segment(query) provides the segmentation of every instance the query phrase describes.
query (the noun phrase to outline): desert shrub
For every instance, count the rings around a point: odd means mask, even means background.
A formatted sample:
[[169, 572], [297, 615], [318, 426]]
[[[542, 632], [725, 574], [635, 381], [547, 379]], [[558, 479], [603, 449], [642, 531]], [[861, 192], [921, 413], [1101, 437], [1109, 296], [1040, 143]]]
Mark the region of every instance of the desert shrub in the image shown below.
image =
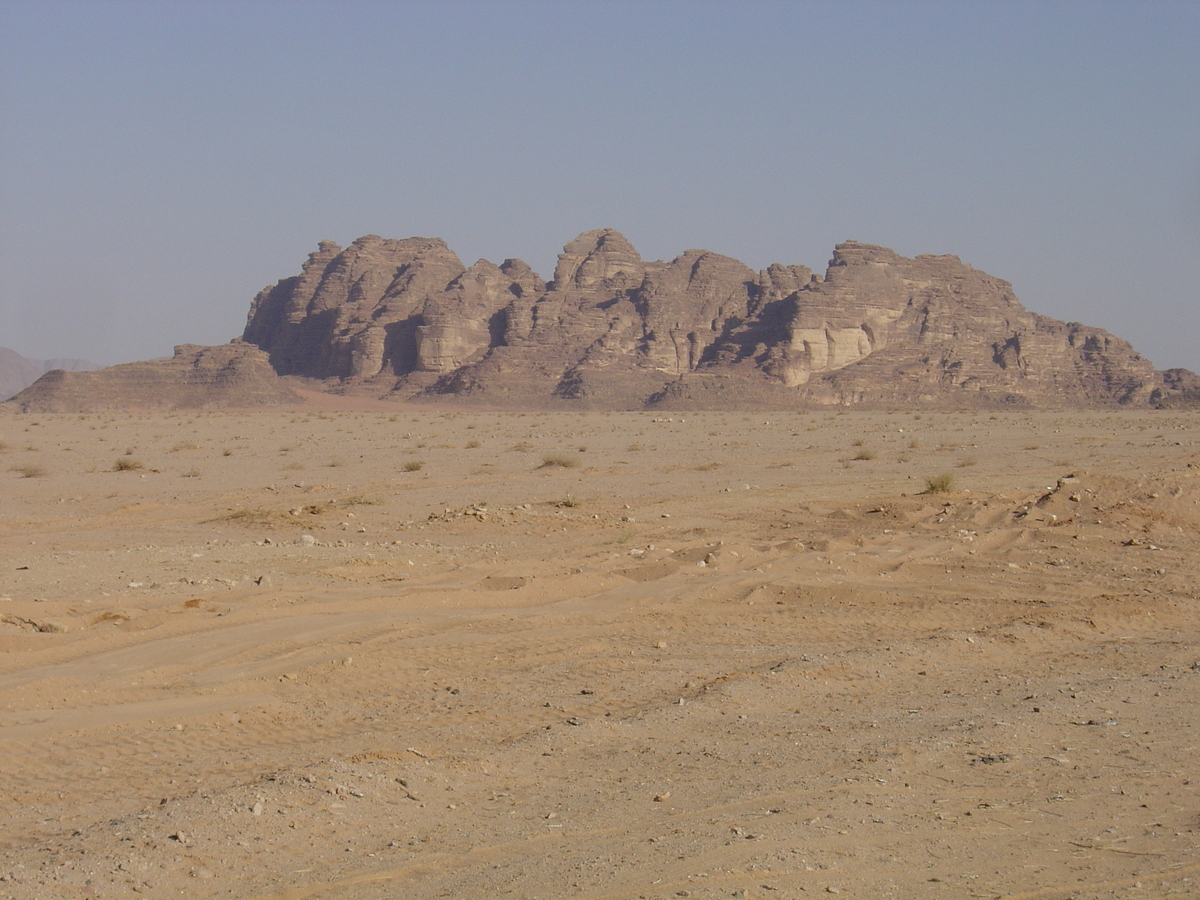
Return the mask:
[[571, 454], [562, 452], [552, 452], [543, 454], [540, 468], [556, 467], [573, 468], [579, 466], [579, 461], [577, 457]]
[[574, 508], [580, 505], [574, 494], [568, 493], [557, 504], [559, 507], [570, 508]]
[[360, 494], [345, 498], [341, 503], [345, 506], [370, 505], [380, 505], [380, 500], [370, 497]]
[[464, 445], [468, 449], [475, 449], [480, 447], [480, 442], [477, 440], [470, 440]]
[[423, 460], [409, 460], [404, 463], [402, 467], [403, 471], [408, 472], [415, 472], [420, 470], [424, 465]]
[[858, 461], [867, 461], [875, 459], [876, 455], [875, 451], [867, 449], [863, 449], [854, 455], [853, 460]]
[[23, 478], [30, 478], [45, 477], [47, 474], [46, 470], [39, 466], [27, 465], [14, 466], [9, 470], [20, 474]]
[[121, 457], [114, 462], [112, 469], [115, 472], [139, 470], [145, 467], [140, 461], [126, 457]]
[[954, 490], [955, 479], [953, 474], [949, 472], [944, 472], [926, 479], [926, 489], [925, 493], [935, 494], [936, 493], [948, 493]]

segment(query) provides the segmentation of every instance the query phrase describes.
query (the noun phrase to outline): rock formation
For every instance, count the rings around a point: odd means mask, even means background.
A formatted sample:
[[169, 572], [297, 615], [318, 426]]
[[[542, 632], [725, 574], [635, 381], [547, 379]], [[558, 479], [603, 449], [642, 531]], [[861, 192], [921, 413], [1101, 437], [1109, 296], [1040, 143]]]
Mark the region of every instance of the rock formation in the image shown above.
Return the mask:
[[237, 341], [214, 347], [179, 345], [172, 359], [127, 363], [92, 371], [78, 372], [50, 371], [10, 401], [23, 411], [52, 412], [88, 412], [112, 409], [141, 409], [274, 406], [295, 402], [300, 398], [271, 369], [266, 354], [251, 345]]
[[823, 279], [804, 266], [774, 265], [757, 274], [736, 260], [703, 250], [690, 250], [670, 262], [646, 262], [623, 236], [610, 228], [586, 232], [566, 245], [548, 285], [517, 259], [497, 266], [482, 260], [467, 270], [442, 241], [416, 238], [395, 242], [368, 235], [344, 250], [323, 242], [297, 275], [263, 291], [254, 301], [244, 339], [265, 349], [278, 372], [336, 381], [339, 387], [370, 384], [408, 398], [437, 394], [519, 405], [566, 401], [589, 406], [706, 405], [747, 402], [781, 405], [875, 404], [1024, 405], [1144, 403], [1170, 387], [1127, 343], [1099, 329], [1059, 322], [1025, 311], [1006, 282], [978, 271], [953, 256], [902, 257], [887, 248], [855, 242], [839, 243]]
[[95, 364], [85, 360], [64, 358], [44, 359], [30, 359], [6, 347], [0, 347], [0, 400], [6, 399], [32, 384], [44, 373], [57, 369], [69, 371], [86, 371], [100, 368]]
[[[295, 275], [261, 291], [252, 303], [242, 343], [230, 345], [226, 379], [179, 381], [180, 357], [168, 364], [179, 402], [196, 403], [204, 391], [215, 391], [232, 404], [236, 386], [254, 385], [239, 405], [280, 401], [287, 389], [268, 390], [269, 372], [302, 378], [319, 389], [416, 400], [433, 397], [508, 406], [566, 405], [593, 408], [864, 405], [869, 406], [1018, 407], [1128, 404], [1177, 405], [1197, 402], [1197, 377], [1185, 371], [1159, 373], [1126, 342], [1100, 329], [1046, 318], [1024, 309], [1008, 284], [948, 255], [905, 258], [884, 247], [852, 241], [838, 244], [823, 278], [802, 265], [773, 265], [757, 273], [733, 259], [703, 250], [689, 250], [669, 262], [646, 262], [620, 233], [598, 228], [567, 243], [548, 284], [520, 260], [478, 261], [468, 269], [441, 239], [388, 240], [369, 234], [345, 248], [323, 241]], [[20, 401], [27, 405], [69, 393], [70, 379], [61, 378]], [[140, 376], [128, 369], [121, 383], [133, 386]]]

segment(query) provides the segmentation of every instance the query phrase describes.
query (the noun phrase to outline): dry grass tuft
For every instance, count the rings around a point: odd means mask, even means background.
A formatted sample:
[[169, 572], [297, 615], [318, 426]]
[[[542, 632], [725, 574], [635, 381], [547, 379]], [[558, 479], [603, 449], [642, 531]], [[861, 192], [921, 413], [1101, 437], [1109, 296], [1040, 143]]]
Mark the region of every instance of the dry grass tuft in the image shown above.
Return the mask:
[[12, 466], [10, 471], [18, 473], [25, 478], [31, 478], [46, 477], [48, 474], [45, 469], [39, 466], [26, 464], [28, 465]]
[[580, 465], [578, 457], [572, 454], [563, 452], [553, 452], [543, 454], [541, 464], [538, 468], [549, 468], [553, 467], [574, 468]]
[[409, 460], [404, 463], [402, 467], [403, 471], [408, 472], [416, 472], [423, 468], [424, 464], [423, 460]]
[[112, 468], [113, 472], [132, 471], [139, 470], [145, 467], [140, 461], [126, 457], [121, 457], [114, 462]]
[[926, 489], [923, 493], [932, 494], [953, 492], [955, 484], [955, 479], [953, 474], [949, 472], [944, 472], [926, 479]]

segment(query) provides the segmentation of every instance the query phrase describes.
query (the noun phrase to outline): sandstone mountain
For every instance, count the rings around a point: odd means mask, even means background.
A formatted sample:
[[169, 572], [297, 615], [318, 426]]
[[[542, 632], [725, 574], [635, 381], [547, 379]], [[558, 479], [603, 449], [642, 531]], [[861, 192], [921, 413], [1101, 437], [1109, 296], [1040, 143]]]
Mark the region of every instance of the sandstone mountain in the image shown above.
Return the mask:
[[1025, 310], [1007, 282], [976, 270], [953, 256], [902, 257], [883, 247], [853, 242], [839, 243], [823, 278], [801, 265], [775, 265], [756, 273], [736, 260], [704, 250], [690, 250], [670, 262], [648, 262], [615, 230], [601, 229], [584, 233], [566, 246], [548, 285], [519, 260], [465, 266], [441, 240], [361, 238], [344, 250], [326, 241], [309, 258], [299, 276], [283, 280], [254, 299], [243, 340], [267, 350], [276, 372], [324, 380], [339, 390], [368, 386], [404, 397], [450, 395], [513, 406], [561, 401], [589, 407], [706, 406], [745, 403], [789, 406], [844, 404], [1048, 405], [1143, 404], [1176, 390], [1124, 341], [1098, 328], [1052, 320]]
[[95, 364], [85, 360], [64, 358], [48, 359], [30, 359], [6, 347], [0, 347], [0, 400], [8, 398], [30, 385], [45, 373], [57, 369], [69, 371], [86, 371], [100, 368]]
[[152, 402], [147, 380], [175, 386], [159, 392], [163, 403], [248, 405], [285, 402], [293, 395], [269, 373], [292, 377], [321, 390], [404, 400], [439, 399], [509, 407], [670, 408], [871, 406], [1004, 407], [1190, 404], [1197, 401], [1196, 376], [1184, 370], [1160, 374], [1126, 342], [1098, 328], [1054, 320], [1025, 310], [1008, 284], [948, 255], [905, 258], [884, 247], [852, 241], [838, 244], [823, 276], [802, 265], [773, 265], [757, 273], [736, 260], [706, 250], [689, 250], [669, 262], [645, 260], [619, 232], [597, 228], [567, 243], [548, 284], [521, 260], [479, 261], [468, 268], [441, 239], [364, 236], [345, 248], [322, 241], [295, 276], [283, 279], [255, 296], [241, 342], [201, 352], [195, 347], [168, 363], [130, 364], [161, 367], [170, 377], [152, 377], [140, 370], [96, 374], [91, 382], [62, 374], [16, 398], [23, 408], [85, 404], [84, 395], [104, 382], [110, 395]]

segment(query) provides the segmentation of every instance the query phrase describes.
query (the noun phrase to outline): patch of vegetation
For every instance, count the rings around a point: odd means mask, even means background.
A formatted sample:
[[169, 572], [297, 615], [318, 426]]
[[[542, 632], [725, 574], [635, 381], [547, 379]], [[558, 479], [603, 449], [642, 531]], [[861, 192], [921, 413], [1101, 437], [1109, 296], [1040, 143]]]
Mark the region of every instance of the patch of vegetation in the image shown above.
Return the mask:
[[115, 461], [112, 468], [113, 472], [132, 471], [139, 470], [145, 468], [140, 461], [126, 457], [122, 457]]
[[859, 461], [867, 461], [875, 459], [876, 455], [875, 451], [867, 449], [863, 449], [853, 456], [852, 460]]
[[273, 525], [279, 520], [280, 516], [264, 508], [239, 508], [207, 521], [211, 522], [228, 522], [249, 525]]
[[549, 468], [556, 467], [571, 468], [578, 467], [580, 463], [578, 458], [573, 454], [562, 452], [551, 452], [543, 454], [541, 464], [538, 468]]
[[930, 494], [945, 493], [953, 492], [955, 485], [955, 479], [953, 474], [949, 472], [944, 472], [926, 479], [926, 489], [924, 493]]
[[556, 504], [561, 508], [573, 508], [577, 507], [581, 504], [572, 493], [568, 493]]
[[470, 449], [475, 449], [480, 447], [480, 442], [477, 440], [470, 440], [465, 444], [465, 448]]
[[370, 505], [380, 505], [380, 500], [360, 494], [345, 498], [340, 502], [345, 506]]
[[425, 461], [413, 459], [405, 462], [402, 467], [403, 471], [408, 472], [416, 472], [423, 468]]
[[34, 465], [22, 465], [13, 467], [9, 470], [18, 473], [25, 478], [31, 478], [46, 477], [47, 473], [42, 467]]

